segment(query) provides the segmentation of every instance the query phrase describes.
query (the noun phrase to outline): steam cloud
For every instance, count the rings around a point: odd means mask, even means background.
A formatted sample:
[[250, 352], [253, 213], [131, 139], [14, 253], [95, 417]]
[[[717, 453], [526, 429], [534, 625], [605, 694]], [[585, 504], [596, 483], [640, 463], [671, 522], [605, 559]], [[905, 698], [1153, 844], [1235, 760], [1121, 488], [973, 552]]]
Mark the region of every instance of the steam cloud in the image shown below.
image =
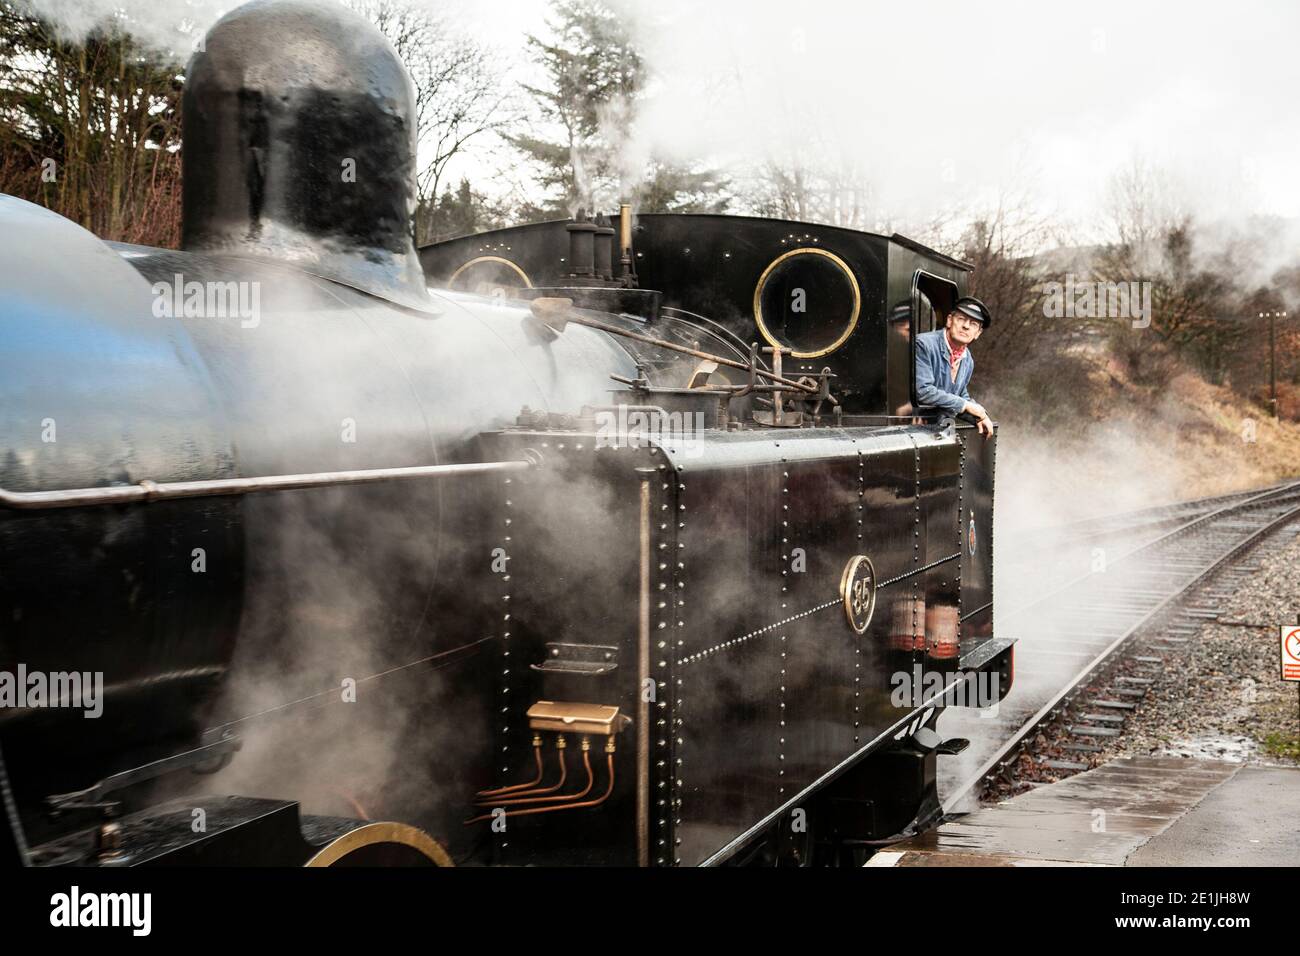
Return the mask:
[[1160, 6], [1109, 2], [1090, 5], [1085, 13], [1016, 2], [965, 4], [934, 0], [906, 5], [811, 0], [796, 7], [725, 0], [707, 4], [668, 0], [654, 5], [658, 16], [640, 18], [648, 61], [660, 79], [638, 129], [644, 143], [682, 155], [788, 158], [833, 165], [858, 162], [878, 192], [885, 219], [925, 222], [939, 211], [991, 204], [1000, 192], [1029, 182], [1036, 205], [1081, 223], [1093, 220], [1108, 177], [1137, 153], [1175, 172], [1186, 183], [1194, 208], [1208, 220], [1250, 212], [1300, 216], [1300, 191], [1290, 170], [1300, 146], [1300, 125], [1289, 89], [1290, 38], [1300, 24], [1300, 9], [1249, 1], [1227, 17], [1198, 16], [1194, 5], [1175, 18]]
[[206, 31], [219, 17], [240, 3], [211, 0], [25, 0], [28, 6], [53, 25], [64, 39], [79, 42], [98, 30], [114, 27], [130, 35], [152, 53], [180, 64], [184, 63]]

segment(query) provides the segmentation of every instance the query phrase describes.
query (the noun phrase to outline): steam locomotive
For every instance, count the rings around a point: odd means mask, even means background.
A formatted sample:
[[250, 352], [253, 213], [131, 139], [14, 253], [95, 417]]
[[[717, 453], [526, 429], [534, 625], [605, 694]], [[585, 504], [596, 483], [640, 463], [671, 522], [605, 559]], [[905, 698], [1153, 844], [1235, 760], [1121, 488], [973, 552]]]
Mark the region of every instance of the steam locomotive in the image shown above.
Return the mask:
[[[105, 243], [66, 219], [11, 197], [0, 197], [3, 347], [0, 351], [0, 859], [23, 865], [705, 864], [850, 862], [938, 817], [935, 760], [962, 747], [935, 730], [954, 684], [996, 674], [999, 697], [1010, 689], [1012, 642], [992, 632], [992, 514], [995, 440], [915, 405], [910, 341], [966, 289], [967, 266], [902, 237], [746, 217], [618, 214], [511, 228], [413, 248], [414, 90], [392, 47], [356, 14], [296, 0], [257, 0], [217, 23], [186, 73], [182, 250]], [[939, 690], [899, 694], [900, 679], [942, 673]]]

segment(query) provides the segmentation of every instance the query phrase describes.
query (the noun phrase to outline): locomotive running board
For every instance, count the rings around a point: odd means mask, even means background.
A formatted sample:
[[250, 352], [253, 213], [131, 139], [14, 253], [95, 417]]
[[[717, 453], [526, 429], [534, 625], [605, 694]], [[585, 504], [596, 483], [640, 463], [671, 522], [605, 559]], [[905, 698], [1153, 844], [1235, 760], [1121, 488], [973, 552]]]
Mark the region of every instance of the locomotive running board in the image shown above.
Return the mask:
[[875, 738], [819, 777], [746, 830], [699, 863], [706, 868], [724, 863], [749, 841], [786, 815], [812, 794], [831, 782], [842, 773], [875, 750], [891, 742], [898, 734], [914, 724], [918, 729], [947, 695], [952, 694], [964, 678], [959, 677], [929, 697], [919, 706], [887, 728]]

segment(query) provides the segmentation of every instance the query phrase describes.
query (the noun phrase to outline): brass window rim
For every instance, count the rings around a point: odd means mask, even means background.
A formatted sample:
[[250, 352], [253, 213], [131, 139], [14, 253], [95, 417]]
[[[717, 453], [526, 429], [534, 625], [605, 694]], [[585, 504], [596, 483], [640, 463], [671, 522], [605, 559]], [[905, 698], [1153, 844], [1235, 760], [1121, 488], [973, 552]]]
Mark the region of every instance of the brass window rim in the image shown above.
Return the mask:
[[493, 262], [505, 265], [514, 271], [524, 282], [527, 288], [532, 289], [533, 285], [530, 279], [523, 269], [513, 261], [501, 256], [487, 255], [472, 258], [456, 269], [447, 280], [449, 286], [464, 272], [472, 266], [485, 262]]
[[839, 267], [849, 282], [853, 295], [854, 304], [847, 326], [838, 338], [830, 345], [822, 349], [813, 351], [792, 351], [792, 357], [798, 359], [818, 358], [829, 354], [845, 344], [856, 328], [861, 308], [861, 294], [859, 285], [853, 271], [842, 258], [828, 250], [816, 247], [801, 247], [787, 251], [775, 259], [763, 270], [755, 287], [753, 299], [754, 317], [760, 334], [774, 348], [789, 348], [788, 344], [778, 341], [765, 324], [762, 313], [761, 298], [764, 285], [774, 269], [786, 260], [801, 254], [810, 254], [823, 256], [829, 259]]

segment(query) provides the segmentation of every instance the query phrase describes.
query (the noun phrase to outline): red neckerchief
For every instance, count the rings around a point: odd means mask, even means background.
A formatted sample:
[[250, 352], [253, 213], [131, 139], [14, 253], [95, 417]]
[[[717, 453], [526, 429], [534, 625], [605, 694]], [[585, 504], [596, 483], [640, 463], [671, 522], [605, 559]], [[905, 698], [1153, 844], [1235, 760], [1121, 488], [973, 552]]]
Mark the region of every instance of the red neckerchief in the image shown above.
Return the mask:
[[964, 356], [967, 347], [965, 344], [959, 345], [952, 342], [945, 330], [945, 339], [947, 340], [950, 350], [950, 371], [956, 369]]

